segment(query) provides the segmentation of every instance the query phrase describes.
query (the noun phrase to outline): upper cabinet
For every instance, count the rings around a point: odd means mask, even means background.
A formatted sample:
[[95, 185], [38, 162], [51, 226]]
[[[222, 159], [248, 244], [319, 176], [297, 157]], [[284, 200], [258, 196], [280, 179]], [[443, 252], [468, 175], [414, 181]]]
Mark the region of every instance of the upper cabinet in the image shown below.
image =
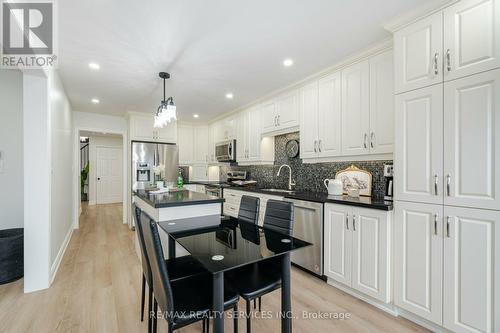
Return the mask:
[[500, 67], [500, 9], [499, 0], [462, 0], [436, 13], [422, 19], [400, 30], [396, 31], [394, 35], [395, 59], [395, 88], [396, 94], [434, 84], [459, 78]]
[[267, 101], [261, 104], [262, 134], [280, 134], [290, 132], [298, 129], [299, 123], [299, 91], [295, 90], [283, 94], [274, 99]]
[[208, 157], [209, 151], [208, 143], [209, 131], [208, 126], [204, 125], [195, 125], [193, 128], [194, 139], [193, 140], [194, 145], [193, 152], [193, 164], [204, 164], [210, 162]]
[[179, 165], [186, 165], [207, 164], [209, 161], [209, 127], [205, 125], [179, 124], [178, 132], [179, 131], [178, 145], [179, 153]]
[[177, 143], [177, 122], [175, 121], [171, 122], [166, 126], [162, 128], [154, 128], [154, 116], [147, 114], [129, 113], [129, 126], [130, 140], [141, 141], [157, 142], [168, 143]]
[[262, 107], [254, 107], [250, 109], [240, 112], [238, 115], [236, 128], [237, 128], [236, 144], [237, 158], [237, 162], [240, 164], [272, 164], [274, 161], [274, 137], [262, 137], [262, 128], [261, 123], [262, 111]]
[[180, 165], [188, 165], [192, 163], [193, 159], [193, 126], [185, 124], [178, 124], [178, 138], [179, 162]]

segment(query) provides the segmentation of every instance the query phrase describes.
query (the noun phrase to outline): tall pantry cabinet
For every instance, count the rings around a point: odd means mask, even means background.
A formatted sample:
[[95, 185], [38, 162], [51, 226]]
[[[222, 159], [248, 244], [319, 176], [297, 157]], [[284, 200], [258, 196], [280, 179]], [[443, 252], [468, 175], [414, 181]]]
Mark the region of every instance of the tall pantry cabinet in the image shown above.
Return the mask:
[[394, 33], [395, 77], [395, 232], [394, 285], [395, 305], [410, 313], [454, 332], [500, 332], [500, 68], [500, 0], [462, 0], [400, 29]]

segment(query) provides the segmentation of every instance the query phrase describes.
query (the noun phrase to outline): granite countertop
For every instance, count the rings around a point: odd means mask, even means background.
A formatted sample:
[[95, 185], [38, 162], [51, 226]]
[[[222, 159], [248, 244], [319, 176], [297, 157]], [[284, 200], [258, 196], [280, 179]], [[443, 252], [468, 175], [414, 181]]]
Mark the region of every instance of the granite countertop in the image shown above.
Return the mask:
[[223, 203], [224, 199], [202, 193], [187, 190], [157, 194], [152, 194], [148, 191], [142, 190], [138, 190], [133, 192], [138, 197], [155, 208], [161, 208], [181, 206], [197, 205], [204, 204], [219, 203]]
[[369, 197], [365, 197], [353, 198], [346, 195], [337, 196], [329, 195], [325, 193], [296, 191], [292, 193], [282, 192], [277, 192], [265, 191], [264, 189], [256, 187], [239, 187], [233, 186], [229, 189], [251, 192], [254, 192], [263, 194], [280, 196], [285, 198], [299, 200], [309, 201], [323, 203], [332, 203], [349, 205], [374, 209], [389, 211], [393, 210], [393, 202], [384, 200], [383, 198]]

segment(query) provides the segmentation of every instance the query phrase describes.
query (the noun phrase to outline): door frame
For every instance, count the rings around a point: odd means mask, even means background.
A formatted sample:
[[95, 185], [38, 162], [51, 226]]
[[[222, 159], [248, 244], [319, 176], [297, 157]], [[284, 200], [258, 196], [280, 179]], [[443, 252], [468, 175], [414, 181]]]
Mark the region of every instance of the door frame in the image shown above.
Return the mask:
[[[95, 155], [96, 153], [95, 159], [96, 167], [95, 169], [96, 171], [94, 175], [97, 179], [97, 168], [98, 160], [97, 155], [98, 157], [97, 150], [101, 148], [112, 149], [121, 150], [119, 149], [123, 147], [116, 146], [102, 145], [98, 145], [94, 148], [96, 148]], [[97, 181], [96, 179], [95, 188], [95, 205], [99, 204], [98, 201], [98, 190]], [[122, 169], [122, 192], [123, 190], [123, 174], [125, 171], [123, 168], [123, 162], [124, 158], [123, 153], [123, 149], [121, 149]], [[123, 202], [123, 197], [122, 200]]]
[[79, 229], [79, 219], [81, 211], [80, 192], [80, 169], [79, 171], [80, 159], [79, 149], [80, 141], [80, 132], [84, 131], [111, 134], [117, 134], [122, 136], [122, 145], [123, 183], [123, 193], [122, 212], [123, 224], [127, 224], [129, 219], [128, 198], [128, 177], [129, 173], [128, 162], [129, 157], [128, 152], [128, 135], [127, 130], [119, 131], [121, 130], [104, 130], [101, 128], [97, 128], [86, 126], [77, 126], [73, 128], [73, 140], [74, 144], [73, 149], [73, 169], [74, 189], [73, 198], [74, 202], [73, 209], [73, 229]]

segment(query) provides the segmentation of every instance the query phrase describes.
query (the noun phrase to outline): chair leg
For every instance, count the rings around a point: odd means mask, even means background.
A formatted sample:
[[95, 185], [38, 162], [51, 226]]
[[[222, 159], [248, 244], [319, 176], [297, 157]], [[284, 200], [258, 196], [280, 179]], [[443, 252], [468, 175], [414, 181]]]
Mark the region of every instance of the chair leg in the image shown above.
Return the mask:
[[262, 300], [260, 296], [258, 299], [258, 311], [261, 312], [261, 307], [262, 303], [261, 300]]
[[236, 304], [233, 309], [233, 317], [234, 333], [238, 333], [238, 304]]
[[247, 300], [246, 301], [246, 321], [247, 333], [251, 333], [251, 311], [250, 306], [251, 308], [251, 301]]
[[206, 321], [205, 317], [204, 319], [203, 317], [202, 324], [202, 332], [205, 333], [206, 329], [205, 330], [206, 325], [205, 327]]
[[254, 311], [256, 308], [256, 298], [255, 300], [254, 298], [253, 303]]
[[[157, 318], [158, 304], [156, 300], [157, 299], [154, 299], [154, 303], [153, 310], [154, 311], [153, 318], [153, 333], [156, 333], [157, 331]], [[169, 329], [170, 331], [170, 327], [169, 325]]]
[[145, 301], [145, 287], [146, 281], [144, 275], [142, 277], [142, 284], [141, 305], [141, 323], [144, 319], [144, 315]]
[[148, 309], [148, 333], [152, 333], [152, 329], [153, 321], [156, 319], [152, 318], [152, 309], [154, 301], [153, 292], [152, 286], [149, 286]]

